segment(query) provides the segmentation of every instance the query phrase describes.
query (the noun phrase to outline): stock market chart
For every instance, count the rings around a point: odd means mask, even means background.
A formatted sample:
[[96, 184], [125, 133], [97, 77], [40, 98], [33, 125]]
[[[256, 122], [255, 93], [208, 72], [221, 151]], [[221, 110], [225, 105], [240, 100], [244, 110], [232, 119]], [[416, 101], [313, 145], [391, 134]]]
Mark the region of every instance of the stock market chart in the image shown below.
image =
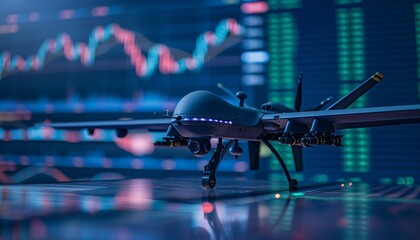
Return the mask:
[[[4, 3], [0, 15], [0, 181], [7, 183], [25, 182], [42, 174], [59, 181], [88, 177], [93, 178], [106, 178], [182, 172], [200, 172], [209, 159], [192, 157], [188, 150], [155, 149], [153, 142], [162, 137], [164, 133], [132, 132], [122, 139], [116, 138], [115, 131], [101, 130], [90, 136], [84, 131], [78, 132], [52, 129], [35, 124], [51, 122], [154, 118], [154, 112], [165, 114], [173, 111], [178, 100], [193, 90], [210, 90], [236, 105], [238, 101], [216, 87], [219, 82], [233, 92], [241, 90], [248, 93], [247, 104], [257, 108], [266, 101], [281, 103], [293, 108], [299, 72], [303, 72], [303, 108], [311, 107], [329, 95], [337, 100], [375, 72], [382, 72], [386, 78], [366, 96], [357, 101], [352, 107], [382, 106], [419, 103], [420, 93], [420, 4], [413, 0], [407, 1], [326, 0], [322, 1], [287, 0], [249, 1], [230, 0], [172, 1], [167, 0], [147, 1], [47, 1], [35, 2], [21, 0]], [[339, 148], [318, 147], [304, 149], [305, 171], [296, 175], [299, 180], [326, 181], [342, 178], [369, 179], [411, 185], [420, 178], [419, 125], [408, 125], [343, 131], [345, 147]], [[236, 160], [230, 156], [221, 163], [220, 171], [238, 176], [248, 176], [278, 180], [283, 178], [277, 161], [263, 148], [261, 152], [263, 158], [261, 170], [256, 174], [249, 174], [247, 153]], [[275, 146], [280, 150], [288, 165], [293, 168], [293, 156], [288, 146]]]

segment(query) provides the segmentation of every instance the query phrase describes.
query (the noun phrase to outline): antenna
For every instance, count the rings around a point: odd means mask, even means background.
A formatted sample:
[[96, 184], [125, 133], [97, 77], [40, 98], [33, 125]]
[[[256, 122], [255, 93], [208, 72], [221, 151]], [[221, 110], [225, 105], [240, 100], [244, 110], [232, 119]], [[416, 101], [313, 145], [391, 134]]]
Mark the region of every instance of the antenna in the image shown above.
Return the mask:
[[154, 112], [154, 116], [155, 115], [159, 117], [165, 118], [176, 119], [178, 121], [180, 121], [182, 118], [180, 115], [176, 117], [172, 116], [169, 115], [169, 111], [167, 109], [166, 111], [166, 115], [160, 114], [161, 113]]

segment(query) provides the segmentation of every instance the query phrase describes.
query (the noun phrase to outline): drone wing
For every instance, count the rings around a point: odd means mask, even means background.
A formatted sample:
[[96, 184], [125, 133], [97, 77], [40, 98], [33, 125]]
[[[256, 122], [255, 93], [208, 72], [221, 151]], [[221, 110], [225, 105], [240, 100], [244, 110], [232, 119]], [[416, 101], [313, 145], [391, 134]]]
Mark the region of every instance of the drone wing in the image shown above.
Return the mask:
[[288, 121], [292, 121], [299, 124], [311, 127], [313, 125], [315, 118], [321, 120], [334, 126], [334, 129], [341, 129], [354, 128], [371, 127], [403, 124], [420, 123], [420, 104], [416, 105], [408, 105], [396, 106], [378, 107], [354, 109], [343, 109], [319, 111], [305, 112], [279, 113], [267, 114], [262, 117], [262, 121], [264, 125], [270, 126], [270, 129], [273, 129], [273, 124], [277, 126], [278, 130], [284, 130]]
[[151, 131], [166, 131], [171, 124], [171, 119], [167, 118], [160, 119], [155, 119], [133, 120], [125, 120], [103, 121], [98, 121], [76, 122], [60, 122], [54, 123], [42, 124], [42, 126], [53, 127], [51, 128], [62, 129], [74, 130], [87, 129], [93, 132], [94, 129], [113, 129], [125, 131], [130, 130], [139, 129], [143, 129]]

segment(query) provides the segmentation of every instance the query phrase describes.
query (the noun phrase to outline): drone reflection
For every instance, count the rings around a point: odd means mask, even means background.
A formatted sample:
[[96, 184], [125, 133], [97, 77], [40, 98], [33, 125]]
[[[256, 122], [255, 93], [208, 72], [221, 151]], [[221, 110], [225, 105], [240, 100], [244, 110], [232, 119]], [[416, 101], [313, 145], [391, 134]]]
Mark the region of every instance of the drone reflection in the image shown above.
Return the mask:
[[268, 239], [275, 238], [283, 228], [280, 226], [289, 225], [291, 218], [285, 219], [286, 212], [288, 212], [291, 201], [296, 201], [289, 196], [285, 199], [279, 200], [279, 194], [275, 195], [276, 200], [269, 200], [266, 196], [267, 203], [253, 202], [247, 202], [247, 204], [229, 205], [222, 203], [216, 201], [216, 192], [213, 190], [203, 192], [202, 204], [202, 214], [197, 214], [196, 219], [197, 225], [191, 229], [190, 239], [212, 239], [259, 238]]
[[[286, 238], [301, 239], [328, 238], [351, 239], [388, 238], [395, 235], [395, 227], [405, 222], [419, 220], [419, 188], [413, 187], [395, 186], [394, 188], [357, 183], [336, 184], [332, 187], [306, 191], [291, 195], [286, 191], [272, 192], [261, 194], [256, 190], [235, 190], [231, 188], [212, 190], [202, 190], [199, 185], [193, 186], [194, 178], [178, 185], [171, 179], [134, 179], [130, 180], [86, 181], [51, 184], [8, 185], [0, 186], [0, 199], [1, 239], [158, 239], [271, 239]], [[406, 228], [398, 235], [410, 239], [418, 233], [418, 229]], [[392, 218], [395, 226], [389, 224]]]

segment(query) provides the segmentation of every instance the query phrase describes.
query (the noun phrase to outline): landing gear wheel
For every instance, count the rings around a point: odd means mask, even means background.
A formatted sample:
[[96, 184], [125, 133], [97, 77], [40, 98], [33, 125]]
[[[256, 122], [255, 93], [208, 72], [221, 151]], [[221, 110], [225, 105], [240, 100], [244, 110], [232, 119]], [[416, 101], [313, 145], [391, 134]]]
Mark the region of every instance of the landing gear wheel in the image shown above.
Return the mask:
[[289, 183], [289, 191], [291, 192], [298, 191], [298, 181], [295, 179], [291, 179]]
[[204, 173], [202, 179], [202, 186], [207, 189], [211, 189], [215, 187], [216, 185], [216, 178], [214, 174], [212, 174]]

